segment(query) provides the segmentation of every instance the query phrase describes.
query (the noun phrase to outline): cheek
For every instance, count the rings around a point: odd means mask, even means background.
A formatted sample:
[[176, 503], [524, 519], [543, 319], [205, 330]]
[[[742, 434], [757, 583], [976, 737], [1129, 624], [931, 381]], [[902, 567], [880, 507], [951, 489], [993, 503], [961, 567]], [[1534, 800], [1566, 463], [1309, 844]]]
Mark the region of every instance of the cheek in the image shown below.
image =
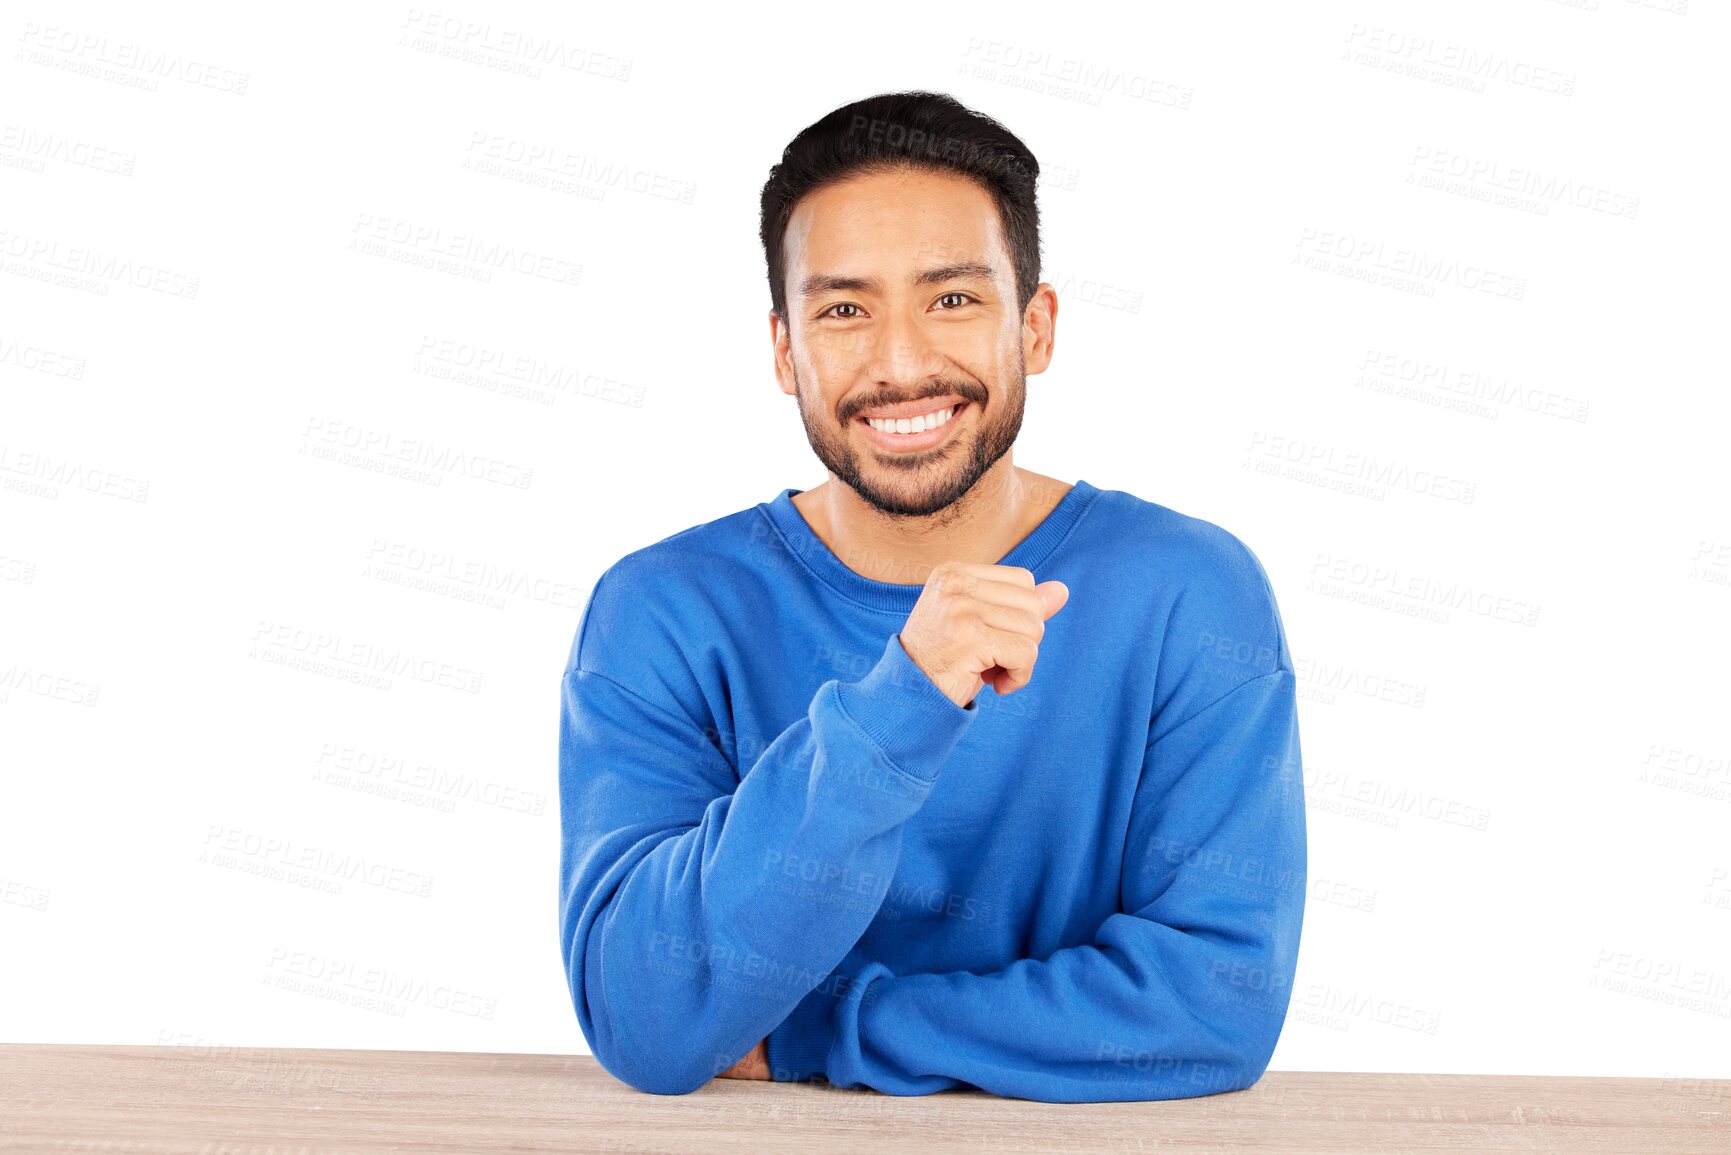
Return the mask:
[[953, 345], [949, 351], [956, 363], [988, 380], [998, 379], [1014, 369], [1022, 349], [1022, 334], [1019, 328], [1013, 331], [1000, 331], [979, 334]]
[[849, 372], [854, 363], [854, 356], [843, 341], [837, 339], [837, 335], [829, 334], [806, 341], [793, 352], [792, 360], [802, 377], [819, 381], [831, 379]]

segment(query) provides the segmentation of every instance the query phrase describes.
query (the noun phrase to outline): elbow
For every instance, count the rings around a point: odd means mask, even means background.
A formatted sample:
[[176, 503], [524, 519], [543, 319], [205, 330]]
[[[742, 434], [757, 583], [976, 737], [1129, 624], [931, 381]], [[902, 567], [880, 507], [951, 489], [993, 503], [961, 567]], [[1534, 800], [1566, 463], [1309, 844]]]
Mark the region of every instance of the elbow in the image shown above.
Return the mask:
[[[640, 1015], [635, 1022], [622, 1022], [609, 1005], [610, 1001], [596, 985], [598, 959], [591, 959], [589, 968], [567, 968], [567, 978], [580, 1027], [593, 1058], [610, 1075], [636, 1090], [659, 1095], [683, 1095], [696, 1090], [733, 1064], [708, 1068], [694, 1057], [709, 1050], [696, 1041], [676, 1039], [672, 1023], [663, 1016], [648, 1016], [661, 1021], [648, 1022]], [[567, 960], [586, 957], [597, 941], [592, 939], [585, 947], [567, 953]]]
[[1231, 1019], [1231, 1028], [1220, 1032], [1227, 1064], [1234, 1074], [1232, 1082], [1236, 1090], [1253, 1086], [1266, 1074], [1283, 1031], [1293, 997], [1297, 965], [1297, 931], [1277, 939], [1260, 952], [1242, 960], [1215, 961], [1210, 977], [1229, 986], [1237, 1012]]
[[715, 1063], [704, 1062], [702, 1056], [712, 1051], [700, 1041], [693, 1040], [672, 1046], [640, 1047], [628, 1050], [613, 1046], [594, 1048], [594, 1057], [609, 1074], [634, 1089], [648, 1094], [677, 1096], [693, 1093], [737, 1064], [737, 1059], [727, 1059], [718, 1049], [714, 1051]]
[[1231, 1065], [1235, 1070], [1234, 1089], [1248, 1088], [1260, 1081], [1267, 1071], [1279, 1039], [1283, 1031], [1287, 1010], [1287, 999], [1281, 998], [1265, 1004], [1242, 1024], [1231, 1049]]
[[1251, 1087], [1258, 1083], [1266, 1073], [1273, 1054], [1273, 1046], [1247, 1045], [1241, 1049], [1237, 1057], [1238, 1077], [1236, 1081], [1236, 1089], [1243, 1089]]
[[[1283, 1029], [1290, 1000], [1290, 972], [1280, 967], [1254, 969], [1223, 963], [1215, 968], [1216, 981], [1254, 974], [1255, 978], [1231, 983], [1231, 992], [1219, 992], [1195, 1004], [1196, 1016], [1209, 1028], [1196, 1038], [1190, 1052], [1196, 1068], [1191, 1074], [1195, 1081], [1208, 1087], [1203, 1093], [1243, 1090], [1257, 1084], [1267, 1072]], [[1203, 1003], [1212, 1004], [1212, 1014], [1201, 1011]]]
[[640, 1092], [658, 1095], [685, 1095], [697, 1090], [715, 1077], [712, 1073], [677, 1064], [655, 1062], [652, 1057], [634, 1056], [629, 1059], [616, 1055], [606, 1059], [597, 1054], [597, 1059], [606, 1070], [620, 1081]]
[[641, 1092], [659, 1095], [684, 1095], [695, 1091], [732, 1065], [729, 1061], [716, 1066], [705, 1066], [696, 1056], [708, 1050], [695, 1040], [661, 1041], [666, 1032], [652, 1030], [646, 1044], [643, 1034], [621, 1029], [619, 1021], [613, 1016], [582, 1015], [584, 1031], [592, 1055], [602, 1068], [619, 1081]]
[[731, 1064], [711, 1069], [684, 1057], [684, 1048], [665, 1045], [628, 1044], [621, 1039], [615, 1022], [600, 1021], [590, 1016], [582, 1016], [585, 1035], [592, 1055], [602, 1068], [615, 1078], [636, 1090], [656, 1095], [685, 1095], [700, 1088]]

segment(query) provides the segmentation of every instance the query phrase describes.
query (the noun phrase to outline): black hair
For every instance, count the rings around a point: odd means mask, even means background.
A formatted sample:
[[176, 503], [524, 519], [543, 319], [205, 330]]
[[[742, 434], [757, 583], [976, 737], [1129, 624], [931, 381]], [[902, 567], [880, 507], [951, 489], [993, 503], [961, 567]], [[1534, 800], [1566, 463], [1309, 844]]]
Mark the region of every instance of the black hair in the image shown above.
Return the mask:
[[925, 91], [881, 93], [837, 108], [796, 134], [772, 169], [761, 193], [760, 235], [765, 250], [773, 311], [786, 321], [784, 230], [799, 200], [812, 191], [847, 178], [908, 166], [924, 170], [947, 170], [975, 180], [994, 197], [1006, 245], [1013, 260], [1019, 312], [1024, 312], [1040, 281], [1039, 221], [1036, 194], [1039, 163], [1021, 140], [993, 118], [969, 109], [947, 94]]

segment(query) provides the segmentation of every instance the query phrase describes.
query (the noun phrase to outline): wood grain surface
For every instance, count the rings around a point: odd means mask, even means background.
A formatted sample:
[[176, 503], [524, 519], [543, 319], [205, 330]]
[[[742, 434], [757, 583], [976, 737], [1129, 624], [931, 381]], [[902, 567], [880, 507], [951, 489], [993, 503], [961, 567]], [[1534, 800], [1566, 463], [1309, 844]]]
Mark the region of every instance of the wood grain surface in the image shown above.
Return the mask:
[[812, 1084], [715, 1080], [688, 1096], [643, 1094], [614, 1079], [588, 1056], [205, 1047], [0, 1044], [0, 1152], [66, 1151], [254, 1155], [397, 1152], [588, 1152], [756, 1155], [771, 1152], [1063, 1152], [1084, 1155], [1106, 1152], [1613, 1152], [1634, 1155], [1731, 1154], [1731, 1080], [1288, 1072], [1271, 1071], [1252, 1089], [1182, 1100], [1066, 1105], [1006, 1099], [970, 1090], [906, 1098]]

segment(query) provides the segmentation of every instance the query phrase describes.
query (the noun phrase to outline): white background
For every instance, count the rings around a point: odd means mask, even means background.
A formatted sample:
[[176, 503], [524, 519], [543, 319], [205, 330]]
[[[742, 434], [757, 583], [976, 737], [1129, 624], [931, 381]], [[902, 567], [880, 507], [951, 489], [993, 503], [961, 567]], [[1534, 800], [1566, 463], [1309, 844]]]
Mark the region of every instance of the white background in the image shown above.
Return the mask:
[[599, 572], [629, 550], [824, 477], [772, 372], [757, 194], [789, 137], [833, 107], [884, 89], [938, 88], [1005, 122], [1042, 161], [1045, 277], [1060, 296], [1056, 362], [1031, 388], [1018, 465], [1131, 493], [1225, 526], [1252, 546], [1271, 574], [1299, 671], [1312, 881], [1297, 984], [1274, 1069], [1731, 1077], [1731, 751], [1724, 656], [1731, 639], [1731, 516], [1725, 496], [1725, 13], [1704, 2], [1508, 3], [1100, 6], [692, 6], [304, 4], [280, 9], [32, 2], [7, 10], [0, 71], [0, 1037], [9, 1041], [220, 1044], [583, 1053], [556, 938], [558, 685], [583, 602]]

